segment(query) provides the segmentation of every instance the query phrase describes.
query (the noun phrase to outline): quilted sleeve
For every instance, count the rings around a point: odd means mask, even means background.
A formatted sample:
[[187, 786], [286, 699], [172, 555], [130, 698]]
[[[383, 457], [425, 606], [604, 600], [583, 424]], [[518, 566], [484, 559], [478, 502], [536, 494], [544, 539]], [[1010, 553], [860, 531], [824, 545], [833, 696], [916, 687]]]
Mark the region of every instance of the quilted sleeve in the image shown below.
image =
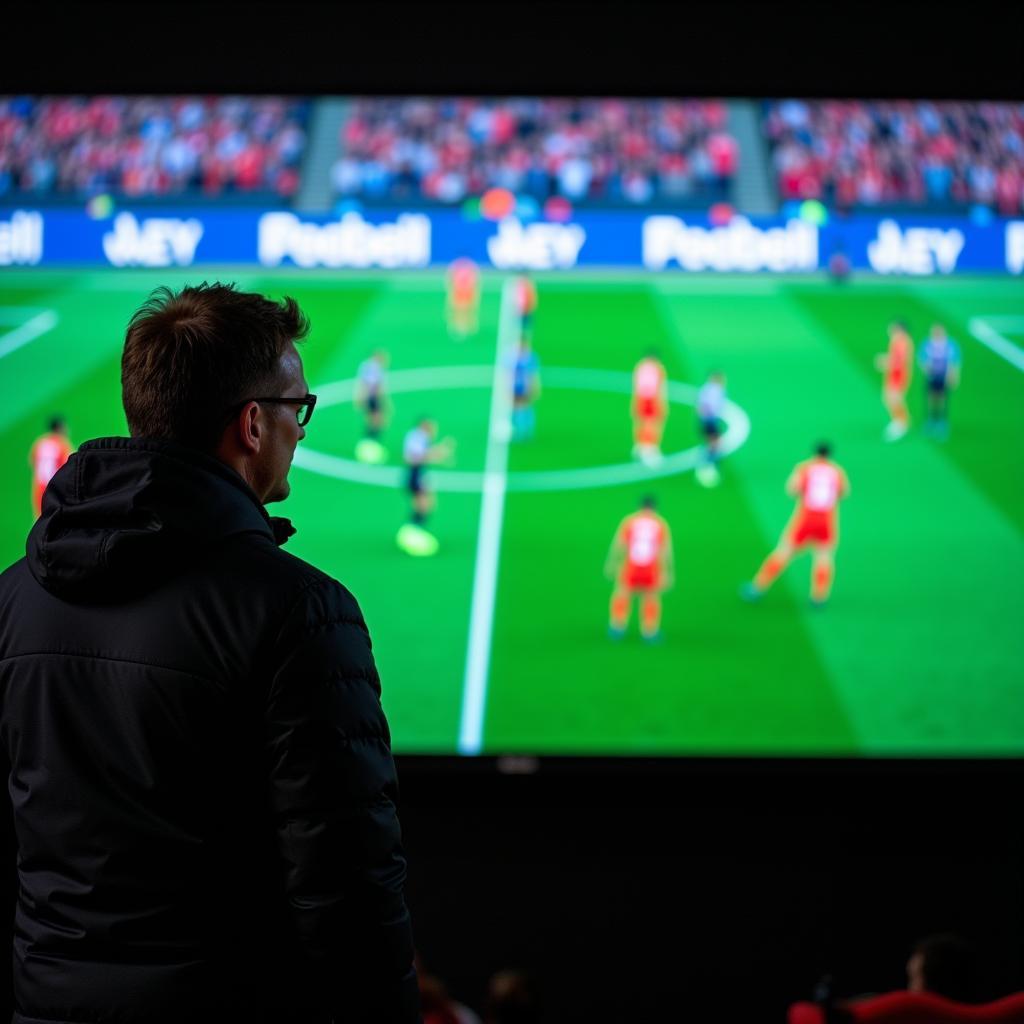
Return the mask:
[[420, 1020], [411, 925], [403, 894], [406, 869], [396, 808], [397, 784], [388, 727], [380, 701], [380, 685], [366, 625], [354, 597], [336, 581], [322, 577], [309, 586], [291, 610], [277, 638], [265, 716], [270, 793], [291, 916], [303, 960], [322, 1009], [343, 1020], [403, 1024]]

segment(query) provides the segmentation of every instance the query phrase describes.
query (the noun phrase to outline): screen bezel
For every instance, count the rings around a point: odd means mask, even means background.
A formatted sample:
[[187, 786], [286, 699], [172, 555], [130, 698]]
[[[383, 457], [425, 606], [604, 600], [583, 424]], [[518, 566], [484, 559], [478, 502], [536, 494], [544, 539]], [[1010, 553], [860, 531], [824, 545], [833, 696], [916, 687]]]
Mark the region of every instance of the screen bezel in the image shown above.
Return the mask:
[[[6, 15], [10, 35], [46, 42], [46, 61], [34, 46], [15, 47], [5, 58], [5, 91], [44, 94], [176, 93], [325, 95], [522, 95], [650, 97], [680, 95], [744, 98], [770, 96], [1021, 100], [1024, 96], [1024, 8], [1007, 10], [994, 3], [973, 3], [971, 19], [945, 20], [921, 9], [886, 6], [877, 17], [848, 17], [840, 32], [825, 31], [819, 14], [781, 20], [771, 9], [723, 4], [687, 11], [687, 32], [656, 31], [664, 6], [634, 3], [626, 19], [616, 9], [546, 8], [541, 18], [504, 4], [473, 12], [471, 22], [456, 30], [465, 5], [446, 5], [332, 9], [304, 2], [290, 5], [288, 18], [275, 17], [272, 32], [263, 18], [240, 18], [235, 10], [212, 8], [185, 36], [169, 28], [182, 20], [181, 6], [158, 0], [147, 24], [125, 17], [124, 5], [107, 2], [63, 9], [56, 32], [51, 8], [21, 4]], [[724, 787], [755, 778], [779, 781], [821, 778], [832, 784], [867, 781], [883, 792], [889, 780], [962, 779], [1016, 784], [1024, 775], [1022, 757], [789, 757], [494, 755], [395, 753], [403, 775], [427, 780], [442, 772], [458, 783], [477, 778], [594, 780], [715, 779]], [[113, 23], [117, 23], [117, 59], [97, 59], [108, 50]], [[440, 21], [451, 19], [449, 33], [430, 34]], [[149, 24], [170, 26], [161, 38]], [[311, 18], [323, 31], [309, 32]], [[429, 59], [423, 52], [430, 33]]]

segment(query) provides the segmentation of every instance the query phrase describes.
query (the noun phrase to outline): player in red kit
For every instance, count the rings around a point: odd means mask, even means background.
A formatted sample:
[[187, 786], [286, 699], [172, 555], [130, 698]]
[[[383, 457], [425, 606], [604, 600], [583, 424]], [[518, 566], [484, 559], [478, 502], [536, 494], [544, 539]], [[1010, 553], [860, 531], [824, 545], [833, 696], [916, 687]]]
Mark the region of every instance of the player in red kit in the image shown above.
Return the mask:
[[530, 338], [532, 333], [533, 318], [538, 305], [537, 289], [533, 282], [524, 271], [517, 276], [514, 282], [514, 300], [516, 313], [519, 320], [521, 337]]
[[480, 290], [480, 272], [475, 262], [465, 257], [459, 257], [448, 267], [447, 288], [447, 320], [449, 332], [453, 337], [462, 340], [477, 331]]
[[753, 581], [744, 585], [740, 593], [746, 600], [756, 600], [767, 590], [793, 557], [809, 545], [813, 555], [811, 582], [811, 603], [817, 607], [823, 606], [829, 597], [834, 575], [834, 555], [839, 539], [838, 505], [841, 500], [848, 496], [850, 489], [845, 471], [831, 459], [831, 446], [824, 442], [816, 447], [814, 457], [797, 464], [786, 485], [787, 492], [797, 500], [796, 508], [776, 547], [763, 563]]
[[37, 519], [41, 513], [41, 506], [43, 494], [51, 478], [67, 461], [72, 451], [66, 423], [62, 417], [55, 417], [50, 421], [48, 432], [39, 437], [34, 443], [30, 451], [29, 462], [32, 469], [32, 506], [34, 515]]
[[633, 455], [649, 465], [656, 465], [661, 459], [661, 443], [668, 411], [667, 384], [667, 372], [654, 350], [649, 350], [634, 369], [632, 385], [632, 413], [634, 432]]
[[616, 582], [611, 601], [609, 632], [614, 639], [620, 639], [625, 633], [634, 596], [639, 599], [641, 635], [646, 642], [655, 642], [660, 638], [661, 608], [661, 593], [674, 585], [674, 564], [671, 535], [667, 522], [654, 511], [655, 499], [649, 496], [642, 498], [640, 510], [626, 517], [616, 531], [606, 563], [605, 574]]
[[906, 396], [910, 383], [913, 364], [913, 341], [905, 323], [897, 321], [889, 325], [889, 344], [887, 352], [876, 355], [875, 366], [883, 375], [883, 401], [890, 415], [890, 421], [885, 429], [884, 436], [887, 441], [896, 441], [909, 431], [910, 421], [906, 400]]

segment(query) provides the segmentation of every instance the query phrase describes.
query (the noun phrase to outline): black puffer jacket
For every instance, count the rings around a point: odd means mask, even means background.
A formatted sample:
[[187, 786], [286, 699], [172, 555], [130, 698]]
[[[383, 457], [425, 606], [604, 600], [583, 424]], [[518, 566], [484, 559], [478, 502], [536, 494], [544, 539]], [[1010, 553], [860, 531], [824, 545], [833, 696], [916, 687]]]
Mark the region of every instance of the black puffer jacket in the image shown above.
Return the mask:
[[9, 762], [9, 793], [17, 845], [19, 887], [14, 926], [15, 1021], [163, 1022], [416, 1021], [418, 1017], [411, 930], [403, 895], [405, 868], [395, 804], [396, 778], [369, 637], [356, 600], [339, 583], [278, 547], [292, 530], [285, 520], [271, 520], [239, 475], [213, 459], [164, 442], [114, 438], [84, 444], [51, 482], [24, 558], [0, 576], [0, 745]]

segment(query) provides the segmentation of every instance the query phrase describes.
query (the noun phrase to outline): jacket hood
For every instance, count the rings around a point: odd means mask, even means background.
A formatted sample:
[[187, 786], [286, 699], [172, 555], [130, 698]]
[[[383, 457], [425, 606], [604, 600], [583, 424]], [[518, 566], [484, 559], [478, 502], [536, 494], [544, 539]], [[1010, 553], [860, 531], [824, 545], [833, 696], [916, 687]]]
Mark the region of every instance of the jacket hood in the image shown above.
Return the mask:
[[46, 590], [66, 600], [85, 603], [118, 600], [144, 593], [224, 539], [240, 533], [260, 532], [281, 545], [294, 531], [288, 520], [269, 517], [256, 495], [234, 470], [212, 457], [170, 442], [141, 438], [105, 438], [85, 443], [52, 478], [44, 494], [42, 514], [29, 534], [26, 554], [30, 572]]

